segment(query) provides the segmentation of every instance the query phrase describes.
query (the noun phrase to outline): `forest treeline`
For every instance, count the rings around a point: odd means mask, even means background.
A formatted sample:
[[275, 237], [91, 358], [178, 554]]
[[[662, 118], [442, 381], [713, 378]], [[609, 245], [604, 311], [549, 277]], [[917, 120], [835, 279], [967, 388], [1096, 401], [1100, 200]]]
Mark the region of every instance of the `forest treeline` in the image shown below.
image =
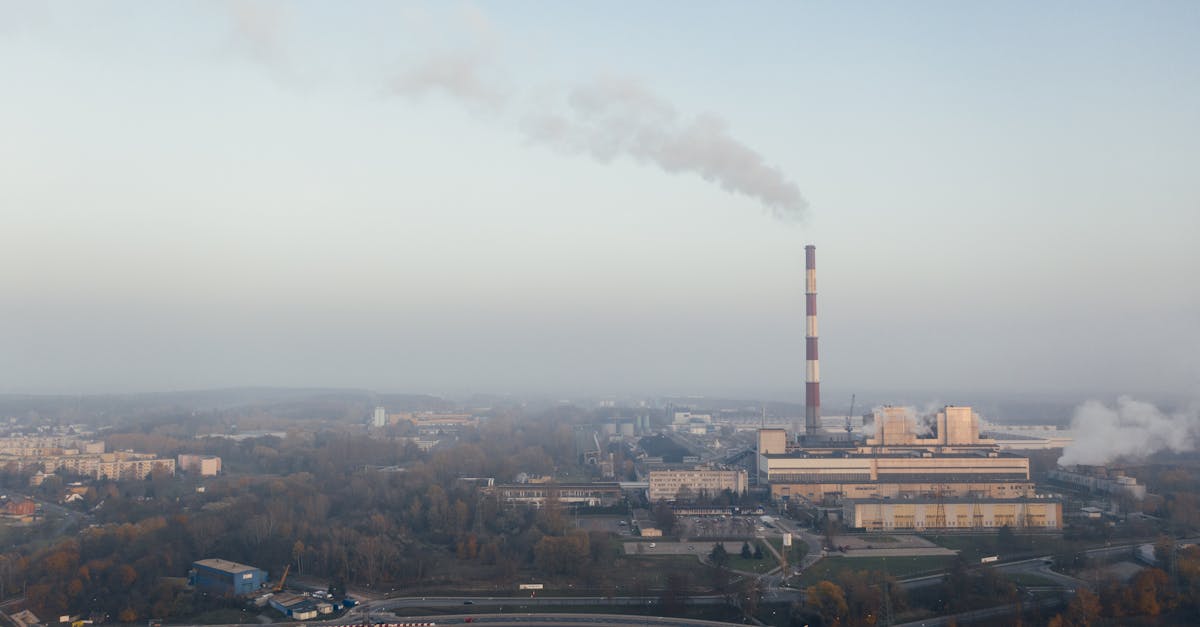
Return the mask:
[[[328, 431], [239, 441], [217, 438], [181, 439], [149, 431], [108, 435], [109, 448], [130, 448], [169, 455], [187, 452], [220, 455], [232, 474], [205, 482], [202, 493], [191, 483], [159, 474], [145, 481], [100, 484], [90, 489], [78, 508], [91, 512], [90, 525], [74, 536], [10, 551], [0, 557], [0, 592], [26, 588], [26, 598], [40, 616], [103, 614], [121, 621], [188, 615], [222, 602], [184, 592], [183, 582], [192, 561], [213, 556], [261, 567], [275, 577], [290, 563], [293, 573], [340, 585], [355, 584], [380, 588], [449, 582], [466, 570], [481, 581], [511, 579], [520, 568], [588, 579], [592, 566], [613, 559], [614, 547], [607, 535], [572, 531], [563, 508], [503, 508], [466, 477], [495, 477], [504, 482], [519, 472], [549, 476], [562, 469], [580, 470], [571, 425], [586, 417], [566, 408], [528, 419], [495, 418], [463, 433], [454, 446], [425, 454], [408, 442]], [[18, 486], [26, 477], [9, 472], [4, 481]]]

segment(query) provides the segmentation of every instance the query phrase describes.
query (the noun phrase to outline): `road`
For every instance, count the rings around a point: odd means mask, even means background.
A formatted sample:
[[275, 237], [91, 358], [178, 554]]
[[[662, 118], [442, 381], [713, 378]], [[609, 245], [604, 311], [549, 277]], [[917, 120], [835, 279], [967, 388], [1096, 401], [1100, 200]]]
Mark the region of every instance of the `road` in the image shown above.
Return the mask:
[[988, 618], [993, 618], [1017, 613], [1019, 607], [1021, 611], [1032, 609], [1035, 605], [1043, 610], [1060, 606], [1064, 602], [1060, 598], [1048, 598], [1033, 602], [1028, 602], [1020, 606], [1010, 604], [955, 614], [941, 616], [900, 624], [894, 627], [933, 627], [954, 624], [967, 623]]
[[[389, 626], [478, 624], [525, 625], [535, 625], [539, 627], [576, 627], [582, 625], [630, 626], [647, 625], [661, 625], [669, 627], [727, 627], [736, 623], [665, 617], [609, 614], [567, 614], [545, 613], [540, 614], [519, 613], [509, 614], [408, 616], [384, 623], [373, 619], [371, 623], [383, 627]], [[346, 618], [335, 621], [292, 623], [273, 623], [271, 627], [341, 627], [364, 624], [363, 618]], [[183, 626], [178, 627], [248, 627], [244, 625], [231, 625]]]
[[87, 525], [88, 515], [62, 506], [58, 504], [30, 497], [26, 497], [38, 504], [42, 507], [43, 513], [53, 512], [61, 516], [62, 519], [55, 530], [53, 535], [56, 536], [64, 535], [67, 529], [72, 525], [76, 525], [78, 529], [82, 529]]

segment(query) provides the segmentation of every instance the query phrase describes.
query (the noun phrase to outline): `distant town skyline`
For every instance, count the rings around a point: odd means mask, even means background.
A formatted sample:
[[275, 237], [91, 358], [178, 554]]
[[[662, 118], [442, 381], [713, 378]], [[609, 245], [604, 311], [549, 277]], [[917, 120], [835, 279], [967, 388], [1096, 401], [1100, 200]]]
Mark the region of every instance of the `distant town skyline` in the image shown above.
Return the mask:
[[817, 246], [822, 377], [827, 405], [853, 393], [893, 391], [971, 403], [961, 394], [1196, 401], [1200, 390], [1200, 291], [1195, 288], [1200, 227], [1200, 40], [1200, 7], [1192, 3], [825, 5], [790, 3], [291, 3], [0, 3], [0, 75], [11, 88], [0, 102], [0, 321], [0, 393], [120, 393], [250, 386], [339, 387], [442, 394], [705, 395], [802, 400], [804, 376], [804, 244]]

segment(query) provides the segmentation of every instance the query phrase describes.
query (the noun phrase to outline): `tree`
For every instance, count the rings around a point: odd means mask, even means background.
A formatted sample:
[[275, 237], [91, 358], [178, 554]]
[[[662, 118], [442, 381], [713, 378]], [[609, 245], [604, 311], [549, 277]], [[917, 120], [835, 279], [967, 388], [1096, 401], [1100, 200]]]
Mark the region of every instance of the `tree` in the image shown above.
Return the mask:
[[844, 592], [839, 586], [829, 581], [822, 581], [814, 586], [807, 588], [805, 596], [805, 605], [819, 614], [824, 625], [833, 625], [842, 622], [847, 616], [848, 608]]
[[738, 594], [738, 602], [743, 614], [747, 618], [752, 618], [757, 613], [762, 597], [763, 591], [761, 578], [755, 577], [749, 577], [743, 581]]
[[1170, 609], [1171, 602], [1169, 588], [1168, 576], [1165, 571], [1155, 568], [1139, 571], [1130, 582], [1129, 588], [1132, 595], [1132, 609], [1136, 614], [1146, 616], [1156, 616], [1165, 610]]
[[1004, 551], [1011, 551], [1015, 545], [1015, 536], [1011, 528], [1006, 524], [998, 529], [995, 538], [995, 549], [998, 554]]
[[676, 518], [673, 510], [669, 504], [660, 499], [654, 506], [653, 514], [657, 525], [664, 535], [669, 535], [674, 529], [676, 522]]
[[716, 567], [724, 569], [729, 565], [730, 557], [722, 542], [714, 543], [713, 548], [709, 555], [711, 561]]
[[660, 596], [660, 604], [664, 614], [673, 615], [681, 614], [685, 608], [688, 598], [689, 581], [686, 573], [673, 572], [668, 574], [666, 586]]
[[1067, 624], [1073, 627], [1088, 627], [1099, 619], [1101, 611], [1100, 598], [1086, 588], [1079, 588], [1069, 603], [1064, 619]]
[[760, 560], [764, 559], [764, 555], [760, 544], [756, 542], [753, 553], [753, 559]]
[[752, 559], [753, 554], [748, 542], [743, 542], [741, 549], [740, 554], [743, 559]]

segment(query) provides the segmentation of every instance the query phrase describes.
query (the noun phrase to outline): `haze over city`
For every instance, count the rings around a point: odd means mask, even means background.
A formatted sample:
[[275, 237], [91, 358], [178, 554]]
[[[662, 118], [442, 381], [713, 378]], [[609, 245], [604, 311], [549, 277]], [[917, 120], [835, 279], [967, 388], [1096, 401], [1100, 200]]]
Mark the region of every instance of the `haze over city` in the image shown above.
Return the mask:
[[222, 0], [0, 1], [0, 465], [0, 624], [16, 627], [431, 627], [436, 625], [880, 627], [1200, 625], [1200, 175], [1200, 2], [859, 2]]
[[1194, 287], [1200, 226], [1199, 7], [1192, 3], [1045, 5], [1041, 3], [860, 5], [663, 3], [224, 3], [0, 3], [0, 73], [9, 87], [0, 101], [0, 288], [4, 293], [0, 393], [146, 392], [249, 385], [349, 387], [433, 393], [654, 394], [750, 395], [783, 400], [802, 398], [804, 371], [803, 245], [818, 246], [823, 373], [828, 395], [896, 391], [921, 399], [1023, 394], [1110, 401], [1120, 394], [1180, 404], [1195, 400], [1200, 366], [1200, 292]]

